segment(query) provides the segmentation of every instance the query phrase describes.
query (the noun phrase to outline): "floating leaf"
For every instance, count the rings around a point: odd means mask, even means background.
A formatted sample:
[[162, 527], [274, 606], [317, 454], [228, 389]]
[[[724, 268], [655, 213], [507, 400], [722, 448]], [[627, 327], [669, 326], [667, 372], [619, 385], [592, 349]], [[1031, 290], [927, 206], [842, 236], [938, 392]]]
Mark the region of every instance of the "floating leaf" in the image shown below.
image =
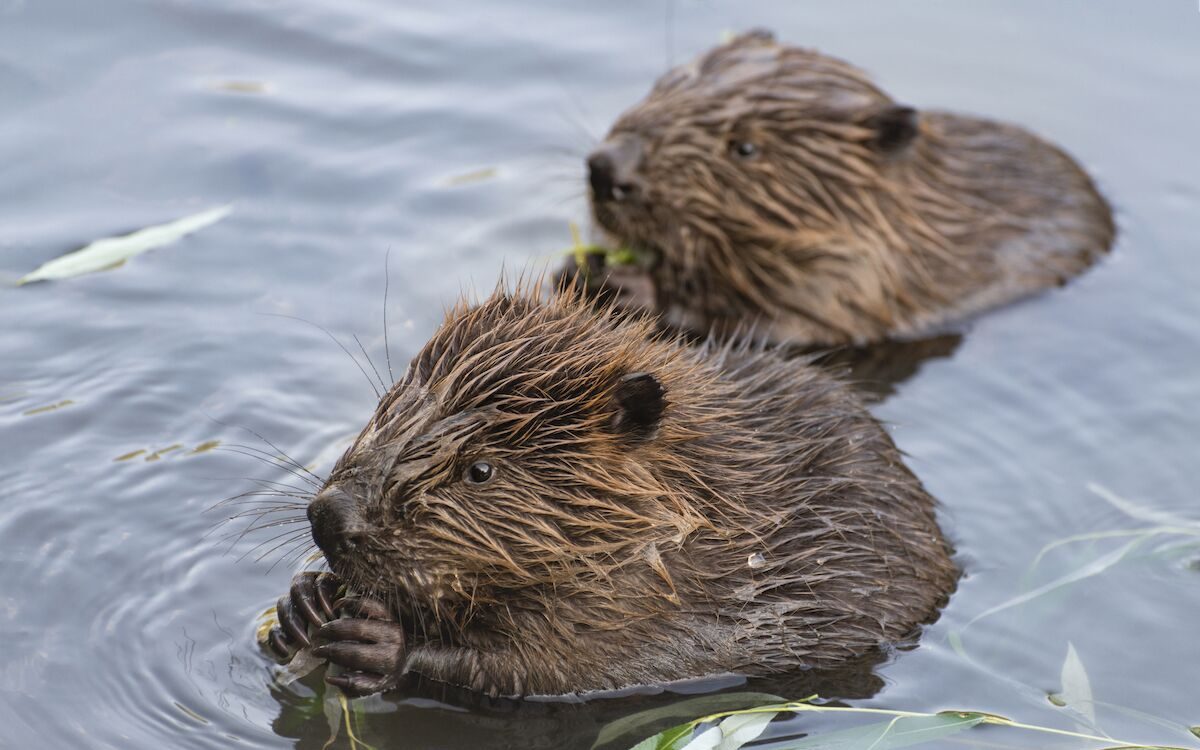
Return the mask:
[[944, 738], [972, 728], [984, 722], [986, 718], [981, 714], [955, 713], [930, 716], [899, 717], [883, 722], [810, 736], [784, 746], [790, 750], [854, 750], [864, 747], [873, 750], [886, 750], [912, 746]]
[[46, 280], [63, 279], [106, 269], [122, 264], [125, 260], [150, 250], [170, 244], [185, 236], [218, 222], [232, 211], [232, 205], [226, 205], [179, 219], [170, 223], [148, 227], [123, 236], [100, 239], [80, 249], [50, 261], [18, 280], [17, 285]]
[[730, 715], [719, 723], [691, 739], [681, 750], [738, 750], [761, 735], [775, 715], [772, 711]]
[[23, 416], [30, 416], [50, 412], [76, 403], [72, 400], [68, 399], [56, 403], [36, 408], [30, 409], [22, 413]]
[[159, 449], [146, 456], [144, 460], [148, 462], [158, 461], [165, 454], [178, 450], [182, 448], [182, 444], [177, 443], [161, 449]]
[[1061, 669], [1062, 690], [1058, 697], [1069, 706], [1082, 714], [1088, 720], [1091, 729], [1095, 727], [1096, 719], [1094, 701], [1089, 678], [1085, 668], [1072, 644], [1068, 641], [1068, 650]]
[[252, 80], [227, 80], [216, 82], [213, 86], [215, 89], [234, 93], [245, 94], [266, 94], [270, 92], [270, 85], [265, 82]]
[[466, 173], [450, 177], [445, 180], [446, 185], [452, 187], [457, 187], [484, 181], [495, 177], [498, 171], [495, 167], [489, 167], [476, 170]]
[[[637, 744], [632, 750], [728, 750], [758, 737], [772, 717], [780, 713], [807, 713], [863, 715], [893, 717], [884, 722], [786, 740], [773, 741], [770, 746], [774, 750], [882, 750], [912, 746], [943, 738], [982, 724], [990, 724], [1022, 730], [1103, 743], [1112, 750], [1182, 750], [1176, 747], [1126, 743], [1110, 738], [1017, 722], [1004, 716], [976, 711], [944, 711], [933, 714], [883, 709], [813, 704], [813, 696], [800, 701], [708, 715], [664, 731]], [[696, 726], [735, 716], [768, 718], [755, 721], [745, 719], [728, 727], [729, 731], [721, 731], [725, 721], [691, 738]], [[728, 737], [741, 744], [721, 745]]]
[[742, 709], [767, 704], [785, 703], [785, 698], [763, 693], [745, 692], [704, 695], [686, 699], [668, 705], [642, 711], [617, 719], [605, 725], [599, 733], [592, 747], [597, 748], [606, 746], [623, 736], [639, 736], [653, 725], [673, 720], [677, 722], [689, 719], [701, 714]]
[[199, 723], [206, 725], [210, 724], [209, 720], [208, 720], [195, 711], [177, 701], [172, 701], [176, 708], [193, 720]]
[[209, 440], [198, 445], [190, 451], [189, 455], [193, 455], [207, 452], [214, 449], [220, 445], [220, 440]]

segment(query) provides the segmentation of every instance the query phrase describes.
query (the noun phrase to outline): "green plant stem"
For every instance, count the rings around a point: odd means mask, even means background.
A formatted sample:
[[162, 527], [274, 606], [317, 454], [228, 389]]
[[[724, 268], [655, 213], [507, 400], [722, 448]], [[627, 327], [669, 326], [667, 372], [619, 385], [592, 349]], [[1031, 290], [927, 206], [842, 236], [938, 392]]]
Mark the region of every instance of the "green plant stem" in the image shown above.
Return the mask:
[[1103, 737], [1013, 721], [1005, 717], [983, 712], [951, 710], [935, 713], [928, 713], [869, 708], [837, 706], [818, 706], [801, 700], [773, 706], [766, 706], [719, 713], [697, 719], [689, 723], [689, 727], [693, 728], [699, 724], [734, 715], [762, 713], [800, 712], [839, 713], [846, 713], [889, 716], [897, 718], [929, 718], [947, 714], [960, 714], [965, 718], [976, 716], [982, 717], [982, 723], [990, 724], [1104, 743], [1111, 747], [1114, 742], [1123, 747], [1136, 748], [1145, 748], [1149, 750], [1183, 750], [1187, 749], [1170, 746], [1151, 746], [1125, 742], [1108, 737]]

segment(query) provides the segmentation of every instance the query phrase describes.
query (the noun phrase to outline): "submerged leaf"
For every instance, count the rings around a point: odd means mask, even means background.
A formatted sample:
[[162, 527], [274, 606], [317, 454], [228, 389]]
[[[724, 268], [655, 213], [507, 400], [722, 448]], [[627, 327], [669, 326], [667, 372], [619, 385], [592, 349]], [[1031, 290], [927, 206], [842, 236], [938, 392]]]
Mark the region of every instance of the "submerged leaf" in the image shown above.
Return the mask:
[[1099, 484], [1092, 482], [1087, 485], [1088, 489], [1114, 507], [1132, 518], [1163, 525], [1200, 529], [1200, 521], [1185, 518], [1166, 511], [1141, 506], [1127, 499], [1121, 497]]
[[233, 209], [232, 205], [226, 205], [192, 215], [164, 224], [148, 227], [123, 236], [106, 238], [95, 241], [80, 249], [49, 261], [17, 281], [18, 285], [39, 281], [67, 278], [119, 266], [127, 259], [156, 248], [170, 244], [185, 236], [217, 222], [227, 216]]
[[1028, 602], [1071, 584], [1100, 574], [1119, 562], [1147, 540], [1147, 536], [1139, 536], [1122, 546], [1061, 577], [990, 608], [972, 618], [963, 628], [963, 631], [980, 620], [1002, 611]]

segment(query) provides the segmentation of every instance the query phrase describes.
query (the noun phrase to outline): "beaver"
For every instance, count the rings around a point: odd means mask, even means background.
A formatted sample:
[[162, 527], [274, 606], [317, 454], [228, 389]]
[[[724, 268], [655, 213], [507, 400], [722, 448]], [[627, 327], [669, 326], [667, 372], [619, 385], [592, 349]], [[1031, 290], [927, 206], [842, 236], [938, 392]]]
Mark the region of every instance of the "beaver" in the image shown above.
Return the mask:
[[[586, 158], [594, 223], [613, 241], [643, 257], [640, 264], [612, 267], [593, 284], [631, 290], [630, 305], [652, 308], [674, 326], [704, 334], [754, 322], [764, 339], [819, 345], [864, 344], [890, 338], [922, 335], [983, 310], [1065, 282], [1090, 266], [1110, 249], [1115, 232], [1111, 209], [1082, 168], [1060, 149], [1019, 127], [968, 115], [918, 110], [897, 103], [856, 67], [816, 51], [781, 45], [766, 31], [752, 31], [664, 74], [646, 98], [618, 118], [603, 144]], [[649, 277], [653, 291], [648, 295], [638, 277]]]
[[[886, 432], [848, 388], [822, 371], [759, 345], [710, 343], [695, 347], [657, 332], [649, 316], [598, 310], [570, 288], [544, 296], [529, 282], [498, 290], [477, 306], [459, 302], [391, 389], [306, 508], [312, 534], [333, 572], [301, 574], [278, 606], [280, 624], [270, 633], [270, 645], [283, 658], [312, 640], [314, 653], [347, 670], [326, 679], [355, 695], [389, 689], [408, 673], [495, 696], [558, 695], [664, 683], [713, 674], [765, 675], [835, 666], [880, 646], [908, 639], [935, 614], [956, 583], [957, 571], [935, 518], [935, 503], [906, 465]], [[339, 583], [351, 594], [344, 605], [335, 600]]]

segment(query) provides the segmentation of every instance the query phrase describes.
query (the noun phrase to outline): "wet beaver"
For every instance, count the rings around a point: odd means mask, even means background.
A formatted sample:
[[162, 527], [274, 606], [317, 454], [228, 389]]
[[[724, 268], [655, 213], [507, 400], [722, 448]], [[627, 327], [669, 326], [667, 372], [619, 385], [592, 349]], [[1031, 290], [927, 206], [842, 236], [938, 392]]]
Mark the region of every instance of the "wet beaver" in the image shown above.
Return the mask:
[[596, 223], [619, 244], [646, 255], [643, 265], [653, 287], [648, 297], [632, 267], [614, 267], [607, 285], [634, 290], [633, 301], [661, 313], [671, 325], [705, 334], [754, 321], [767, 339], [819, 345], [855, 344], [916, 335], [979, 311], [1064, 282], [1087, 268], [1107, 251], [1115, 237], [1111, 210], [1086, 173], [1063, 151], [1020, 128], [981, 118], [900, 106], [852, 65], [810, 50], [779, 45], [768, 32], [747, 33], [662, 76], [645, 99], [617, 119], [604, 143], [588, 157], [591, 206]]
[[[935, 520], [933, 501], [905, 465], [887, 434], [846, 387], [814, 368], [758, 347], [711, 344], [695, 348], [656, 333], [648, 318], [597, 311], [570, 289], [543, 300], [526, 283], [472, 307], [460, 303], [415, 358], [307, 507], [313, 535], [334, 574], [301, 574], [279, 607], [280, 622], [269, 641], [282, 657], [314, 636], [316, 654], [349, 671], [326, 678], [354, 694], [388, 689], [408, 672], [495, 695], [559, 694], [664, 682], [719, 673], [761, 675], [834, 665], [910, 635], [932, 616], [954, 586], [957, 574]], [[332, 601], [339, 580], [356, 598], [350, 608]], [[340, 608], [357, 616], [333, 620]]]

